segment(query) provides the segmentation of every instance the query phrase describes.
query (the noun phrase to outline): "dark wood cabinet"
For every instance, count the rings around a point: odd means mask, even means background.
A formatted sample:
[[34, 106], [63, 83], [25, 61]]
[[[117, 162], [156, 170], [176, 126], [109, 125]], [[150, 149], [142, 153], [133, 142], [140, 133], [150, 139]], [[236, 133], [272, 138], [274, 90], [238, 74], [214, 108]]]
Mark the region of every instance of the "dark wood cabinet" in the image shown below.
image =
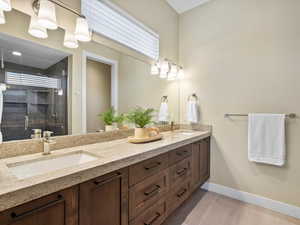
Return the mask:
[[210, 176], [210, 138], [207, 138], [193, 144], [192, 151], [192, 189], [194, 189], [206, 182]]
[[194, 143], [187, 145], [120, 170], [105, 175], [64, 190], [0, 213], [0, 225], [129, 225], [158, 225], [162, 224], [166, 217], [177, 208], [189, 197], [192, 192], [206, 181], [210, 175], [210, 137]]
[[91, 180], [80, 185], [79, 200], [80, 198], [79, 213], [79, 225], [128, 225], [128, 170], [124, 169], [119, 171]]
[[0, 224], [3, 225], [78, 225], [78, 188], [77, 186], [47, 196], [8, 210], [0, 213]]

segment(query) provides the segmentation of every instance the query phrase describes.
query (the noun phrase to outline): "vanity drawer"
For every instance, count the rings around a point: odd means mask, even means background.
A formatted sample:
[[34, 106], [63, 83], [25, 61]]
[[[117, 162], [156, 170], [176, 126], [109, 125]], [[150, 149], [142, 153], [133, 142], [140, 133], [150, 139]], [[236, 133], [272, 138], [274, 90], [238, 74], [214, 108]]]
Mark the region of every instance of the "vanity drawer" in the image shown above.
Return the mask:
[[152, 176], [168, 167], [168, 154], [166, 153], [167, 154], [160, 155], [154, 158], [149, 159], [142, 162], [134, 165], [129, 168], [129, 185], [131, 186], [143, 180], [148, 177]]
[[191, 171], [192, 159], [193, 158], [189, 157], [185, 159], [176, 164], [169, 168], [169, 172], [170, 188], [171, 188], [177, 185], [177, 184], [181, 184], [189, 178], [191, 177]]
[[174, 188], [173, 189], [169, 194], [167, 200], [167, 207], [168, 215], [169, 215], [177, 208], [189, 197], [191, 188], [191, 179], [189, 179], [181, 185], [178, 185], [178, 187]]
[[168, 189], [168, 170], [165, 170], [151, 177], [150, 177], [143, 181], [130, 188], [129, 195], [130, 200], [129, 201], [129, 219], [133, 219], [142, 212], [163, 198], [164, 198], [167, 193]]
[[192, 146], [191, 144], [179, 148], [170, 152], [169, 155], [169, 164], [170, 166], [188, 157], [192, 155]]
[[162, 224], [165, 219], [167, 215], [167, 204], [165, 200], [163, 200], [152, 206], [147, 210], [131, 222], [130, 225], [158, 225]]

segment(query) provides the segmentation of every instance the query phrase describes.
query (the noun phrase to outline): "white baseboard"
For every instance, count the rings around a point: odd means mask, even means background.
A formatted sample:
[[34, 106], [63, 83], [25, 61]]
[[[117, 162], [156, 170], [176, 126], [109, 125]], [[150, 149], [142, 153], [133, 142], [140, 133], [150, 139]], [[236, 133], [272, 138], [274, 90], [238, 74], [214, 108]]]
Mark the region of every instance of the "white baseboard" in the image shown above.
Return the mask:
[[202, 187], [203, 189], [223, 195], [231, 198], [236, 199], [241, 201], [259, 206], [290, 216], [300, 219], [300, 207], [298, 207], [281, 202], [270, 199], [260, 196], [246, 192], [241, 191], [221, 185], [212, 183], [205, 183]]

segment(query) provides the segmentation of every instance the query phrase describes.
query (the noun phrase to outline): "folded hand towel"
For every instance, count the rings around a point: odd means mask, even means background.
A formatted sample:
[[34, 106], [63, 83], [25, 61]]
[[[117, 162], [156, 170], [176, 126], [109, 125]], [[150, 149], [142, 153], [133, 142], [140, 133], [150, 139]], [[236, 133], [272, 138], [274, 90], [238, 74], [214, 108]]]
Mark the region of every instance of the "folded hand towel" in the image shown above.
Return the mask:
[[270, 164], [279, 166], [283, 166], [285, 162], [286, 153], [285, 142], [285, 115], [281, 114], [248, 114], [248, 156], [249, 160], [254, 162]]
[[198, 123], [199, 121], [199, 108], [198, 104], [196, 100], [190, 100], [189, 102], [188, 100], [187, 107], [187, 121], [191, 123]]
[[159, 122], [168, 122], [169, 120], [169, 115], [168, 106], [167, 102], [162, 102], [160, 108], [158, 118]]

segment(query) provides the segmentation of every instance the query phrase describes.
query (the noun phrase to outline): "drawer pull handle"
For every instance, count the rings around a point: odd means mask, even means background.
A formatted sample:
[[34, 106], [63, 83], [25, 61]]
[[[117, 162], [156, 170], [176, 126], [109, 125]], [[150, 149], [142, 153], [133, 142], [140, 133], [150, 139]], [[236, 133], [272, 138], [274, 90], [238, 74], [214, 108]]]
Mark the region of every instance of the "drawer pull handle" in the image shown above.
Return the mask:
[[181, 156], [183, 156], [189, 152], [186, 150], [183, 151], [180, 151], [176, 152], [176, 155]]
[[146, 191], [145, 190], [144, 195], [147, 196], [151, 195], [155, 193], [155, 194], [159, 191], [160, 187], [159, 185], [154, 185], [154, 188], [150, 189], [152, 190]]
[[121, 177], [123, 175], [119, 172], [106, 179], [102, 181], [94, 181], [94, 184], [98, 186], [103, 185], [112, 181], [116, 179]]
[[58, 196], [57, 194], [57, 199], [54, 200], [39, 207], [26, 212], [25, 212], [18, 214], [16, 212], [12, 212], [11, 214], [11, 218], [15, 220], [20, 219], [24, 217], [28, 216], [36, 212], [40, 211], [44, 209], [46, 209], [59, 203], [64, 201], [64, 200], [63, 196], [59, 194]]
[[161, 214], [157, 212], [155, 216], [154, 215], [153, 220], [152, 218], [149, 222], [145, 222], [144, 225], [152, 225], [161, 215]]
[[145, 170], [150, 170], [155, 168], [161, 165], [161, 162], [155, 162], [157, 163], [153, 163], [149, 165], [144, 167]]
[[177, 175], [181, 176], [186, 174], [187, 168], [184, 168], [176, 171]]
[[187, 191], [187, 189], [185, 188], [177, 194], [177, 197], [181, 198]]

